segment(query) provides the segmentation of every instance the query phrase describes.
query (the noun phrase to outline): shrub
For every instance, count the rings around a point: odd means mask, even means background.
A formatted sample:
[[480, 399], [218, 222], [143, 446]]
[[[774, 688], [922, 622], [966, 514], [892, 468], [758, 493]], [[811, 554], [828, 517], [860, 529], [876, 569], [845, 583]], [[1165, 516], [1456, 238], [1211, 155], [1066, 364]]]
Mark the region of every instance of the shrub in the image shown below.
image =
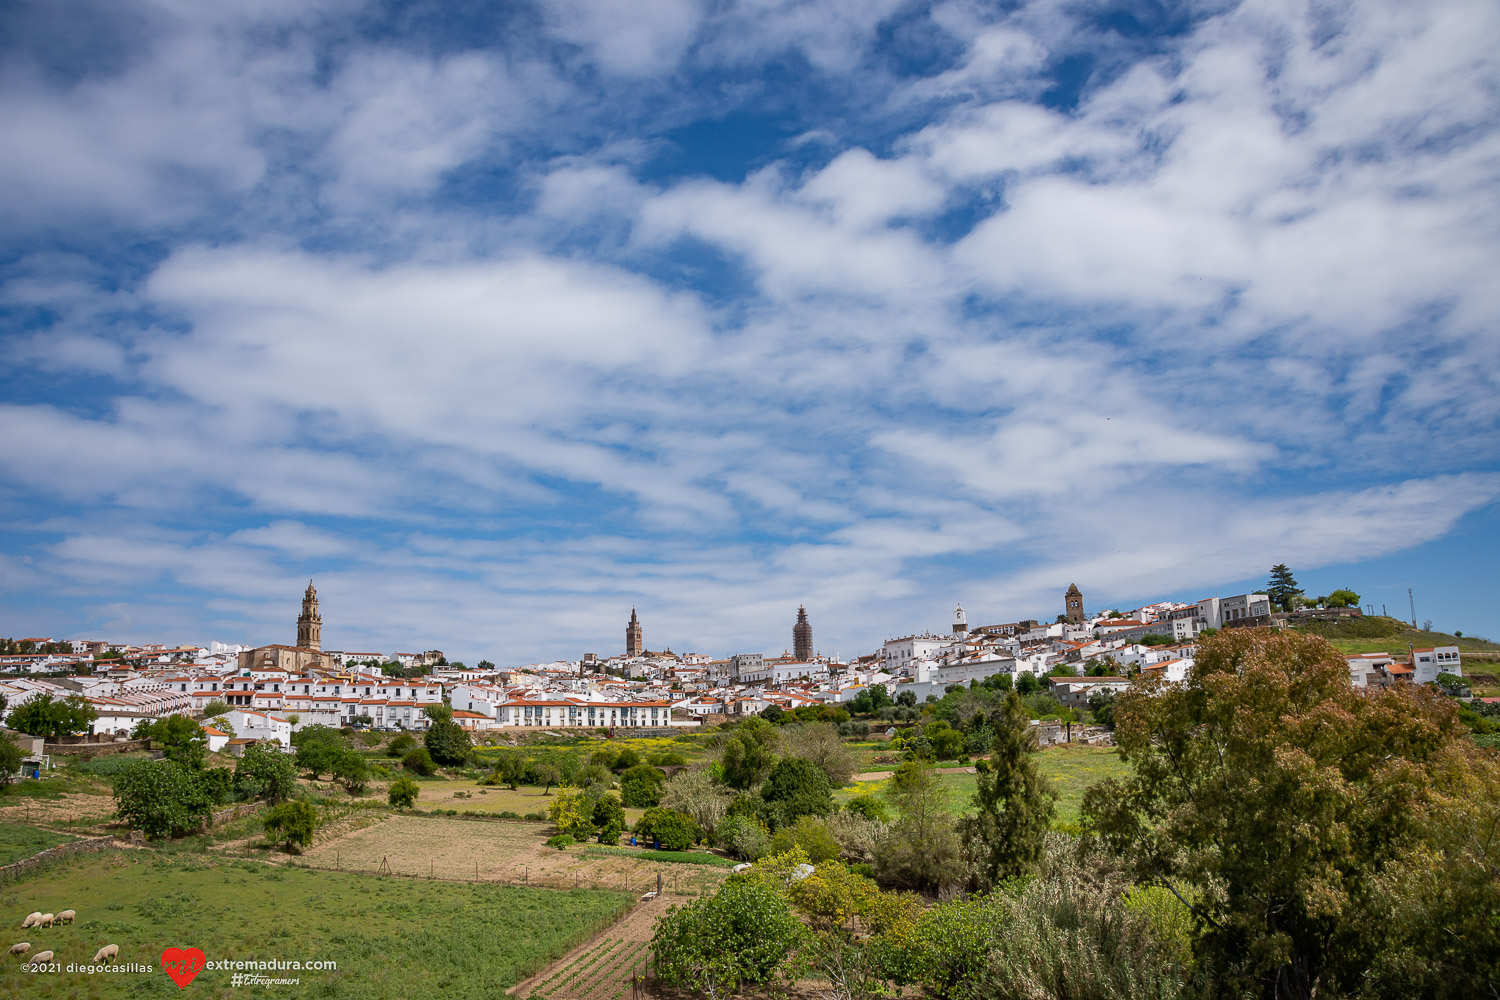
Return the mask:
[[771, 845], [770, 835], [756, 816], [738, 815], [727, 818], [715, 829], [715, 841], [724, 849], [739, 859], [746, 861], [756, 861], [770, 853]]
[[407, 809], [412, 807], [417, 799], [420, 791], [418, 784], [410, 776], [403, 775], [389, 786], [388, 795], [389, 804], [396, 808]]
[[800, 847], [812, 863], [816, 864], [840, 857], [840, 847], [823, 821], [811, 816], [801, 816], [792, 826], [780, 828], [771, 840], [771, 852], [779, 854]]
[[386, 748], [386, 753], [389, 757], [399, 759], [409, 752], [415, 745], [415, 741], [411, 735], [403, 733], [395, 737]]
[[888, 805], [877, 795], [870, 793], [862, 793], [847, 801], [844, 806], [845, 811], [859, 816], [865, 819], [880, 822], [888, 822], [891, 815]]
[[258, 743], [247, 748], [237, 762], [234, 779], [235, 790], [245, 798], [260, 798], [276, 803], [290, 798], [296, 786], [296, 765], [291, 756], [284, 753], [278, 745], [267, 743]]
[[620, 780], [621, 797], [625, 806], [644, 808], [657, 806], [661, 799], [665, 777], [660, 770], [650, 764], [641, 764], [626, 770]]
[[315, 807], [306, 801], [289, 801], [277, 805], [268, 812], [264, 820], [264, 830], [268, 839], [282, 841], [286, 850], [290, 853], [296, 854], [311, 843], [317, 826], [317, 812]]
[[832, 811], [833, 806], [829, 781], [823, 769], [813, 762], [795, 757], [782, 757], [771, 770], [761, 790], [761, 797], [764, 803], [762, 812], [768, 825], [774, 829], [791, 824], [802, 815], [825, 815]]
[[177, 762], [138, 760], [114, 778], [114, 796], [118, 815], [132, 826], [152, 838], [181, 835], [198, 826], [211, 810], [211, 803], [193, 772]]
[[403, 766], [408, 770], [424, 776], [430, 776], [436, 773], [436, 766], [428, 750], [424, 747], [416, 747], [407, 753], [403, 760]]
[[298, 730], [292, 737], [292, 744], [296, 749], [296, 763], [316, 779], [323, 773], [332, 769], [334, 763], [347, 747], [343, 731], [323, 725], [311, 725]]
[[593, 805], [579, 788], [563, 788], [549, 805], [548, 815], [560, 834], [566, 834], [581, 841], [593, 830]]
[[462, 764], [468, 757], [472, 750], [472, 742], [467, 731], [447, 717], [434, 722], [424, 735], [424, 745], [432, 760], [443, 766], [452, 766]]
[[718, 998], [737, 992], [744, 984], [766, 985], [786, 968], [788, 958], [807, 935], [783, 894], [763, 879], [731, 879], [714, 895], [671, 910], [659, 919], [650, 944], [657, 975], [664, 983]]
[[694, 820], [685, 814], [662, 808], [652, 808], [647, 810], [635, 827], [636, 836], [654, 842], [665, 850], [685, 850], [702, 837], [702, 830]]
[[545, 841], [546, 846], [555, 848], [559, 850], [564, 850], [569, 846], [575, 843], [574, 839], [570, 834], [563, 833], [552, 836]]

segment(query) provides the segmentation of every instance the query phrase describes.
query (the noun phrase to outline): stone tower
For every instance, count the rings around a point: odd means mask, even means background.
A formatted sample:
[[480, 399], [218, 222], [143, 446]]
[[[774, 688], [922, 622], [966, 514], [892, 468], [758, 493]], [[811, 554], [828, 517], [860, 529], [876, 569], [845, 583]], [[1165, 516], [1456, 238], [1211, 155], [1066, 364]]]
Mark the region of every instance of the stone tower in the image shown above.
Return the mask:
[[961, 604], [956, 607], [954, 615], [954, 622], [952, 628], [952, 633], [957, 636], [962, 636], [967, 634], [968, 628], [966, 621], [966, 616]]
[[643, 653], [642, 629], [633, 606], [630, 620], [626, 629], [626, 656], [639, 656]]
[[1075, 583], [1070, 585], [1065, 596], [1065, 619], [1068, 624], [1082, 624], [1085, 618], [1083, 599], [1081, 592]]
[[793, 642], [795, 659], [800, 662], [807, 662], [811, 660], [813, 655], [813, 640], [812, 629], [807, 617], [805, 607], [799, 605], [797, 620], [793, 630]]
[[304, 595], [301, 614], [297, 620], [297, 647], [321, 651], [321, 621], [317, 593], [311, 579]]

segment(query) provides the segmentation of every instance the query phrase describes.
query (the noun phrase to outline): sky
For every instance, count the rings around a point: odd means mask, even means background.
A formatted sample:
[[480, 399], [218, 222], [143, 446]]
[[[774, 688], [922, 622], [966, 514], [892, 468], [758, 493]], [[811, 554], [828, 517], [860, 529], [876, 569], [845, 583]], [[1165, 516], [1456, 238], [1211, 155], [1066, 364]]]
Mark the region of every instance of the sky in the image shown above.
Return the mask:
[[856, 657], [894, 635], [947, 628], [960, 601], [973, 624], [1054, 617], [1076, 581], [1090, 610], [1263, 589], [1271, 564], [1288, 563], [1310, 596], [1344, 586], [1406, 618], [1408, 589], [1435, 628], [1500, 635], [1500, 267], [1500, 9], [1490, 0], [953, 2], [318, 0], [16, 0], [0, 8], [0, 635], [152, 642], [290, 643], [307, 579], [321, 592], [325, 648], [379, 652], [441, 648], [452, 658], [508, 664], [621, 652], [630, 608], [638, 608], [648, 649], [780, 653], [804, 604], [822, 654]]

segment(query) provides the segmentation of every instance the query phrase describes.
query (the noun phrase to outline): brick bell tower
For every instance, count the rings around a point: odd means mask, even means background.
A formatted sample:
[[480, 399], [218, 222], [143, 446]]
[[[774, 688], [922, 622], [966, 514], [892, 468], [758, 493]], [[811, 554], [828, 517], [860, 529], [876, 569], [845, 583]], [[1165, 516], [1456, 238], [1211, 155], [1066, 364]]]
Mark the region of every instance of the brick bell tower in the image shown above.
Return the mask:
[[637, 616], [636, 610], [633, 606], [630, 619], [626, 629], [626, 656], [640, 656], [643, 651], [642, 628]]
[[793, 632], [794, 655], [798, 662], [809, 662], [813, 655], [813, 643], [812, 628], [808, 620], [805, 607], [799, 605], [798, 616]]
[[1070, 584], [1065, 596], [1065, 619], [1068, 624], [1081, 624], [1084, 620], [1084, 611], [1083, 596], [1076, 584]]
[[304, 595], [301, 614], [297, 620], [297, 647], [321, 651], [321, 621], [317, 593], [311, 579]]

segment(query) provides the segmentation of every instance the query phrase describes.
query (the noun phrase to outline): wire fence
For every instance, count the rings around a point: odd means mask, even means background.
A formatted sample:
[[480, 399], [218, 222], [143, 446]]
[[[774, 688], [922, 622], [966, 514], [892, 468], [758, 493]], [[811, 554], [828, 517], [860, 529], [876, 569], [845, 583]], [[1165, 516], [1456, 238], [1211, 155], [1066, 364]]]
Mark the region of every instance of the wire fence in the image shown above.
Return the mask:
[[696, 897], [703, 893], [706, 881], [701, 872], [666, 873], [661, 872], [631, 876], [618, 872], [584, 868], [562, 871], [540, 869], [526, 864], [498, 871], [485, 869], [478, 860], [460, 866], [449, 862], [441, 863], [435, 858], [419, 858], [385, 855], [372, 868], [367, 857], [344, 863], [340, 852], [335, 851], [332, 856], [301, 857], [287, 863], [297, 867], [397, 878], [571, 890], [581, 889], [631, 892], [640, 897], [652, 892], [667, 897]]

